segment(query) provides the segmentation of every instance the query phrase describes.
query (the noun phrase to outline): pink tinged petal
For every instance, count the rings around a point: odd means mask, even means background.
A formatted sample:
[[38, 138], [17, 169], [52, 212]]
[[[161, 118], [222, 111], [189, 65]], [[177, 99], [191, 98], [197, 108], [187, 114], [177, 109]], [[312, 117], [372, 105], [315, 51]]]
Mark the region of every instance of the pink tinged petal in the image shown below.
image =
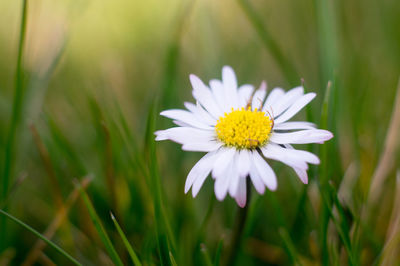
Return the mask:
[[198, 101], [199, 101], [202, 106], [215, 118], [217, 118], [221, 116], [222, 112], [216, 103], [214, 97], [212, 93], [202, 81], [196, 76], [192, 74], [191, 73], [190, 78], [190, 79], [193, 89], [192, 93], [194, 98]]
[[247, 189], [246, 178], [240, 178], [238, 189], [235, 198], [237, 203], [241, 208], [245, 207], [247, 198]]
[[266, 186], [271, 190], [276, 190], [277, 186], [277, 179], [275, 173], [265, 160], [259, 155], [257, 151], [253, 151], [252, 154], [253, 163], [257, 172]]
[[[293, 167], [294, 170], [300, 179], [304, 184], [308, 184], [308, 175], [306, 170], [297, 168], [295, 167]], [[295, 149], [289, 144], [285, 144], [284, 146], [288, 149], [293, 150]]]
[[300, 121], [290, 122], [286, 122], [278, 124], [276, 122], [276, 120], [275, 120], [274, 130], [286, 130], [305, 129], [315, 129], [316, 125], [313, 123]]
[[266, 111], [272, 112], [271, 107], [276, 102], [285, 94], [284, 90], [281, 88], [274, 88], [268, 96], [265, 102], [263, 109], [264, 113]]
[[222, 148], [219, 154], [218, 158], [216, 158], [215, 164], [213, 169], [212, 172], [212, 177], [216, 179], [222, 176], [226, 175], [226, 174], [228, 167], [233, 159], [236, 152], [236, 149], [232, 148]]
[[250, 177], [253, 184], [256, 190], [259, 194], [264, 194], [265, 190], [265, 183], [264, 185], [263, 181], [257, 171], [258, 170], [252, 169], [250, 169]]
[[308, 184], [308, 175], [306, 170], [297, 168], [293, 168], [296, 173], [300, 179], [304, 184]]
[[301, 86], [294, 88], [287, 92], [281, 97], [280, 97], [278, 101], [271, 105], [271, 107], [274, 117], [278, 116], [284, 111], [288, 108], [300, 97], [304, 94], [304, 88]]
[[252, 103], [252, 107], [253, 111], [256, 107], [259, 111], [263, 105], [265, 98], [267, 90], [267, 85], [265, 81], [263, 81], [260, 86], [260, 87], [255, 93], [253, 97]]
[[275, 123], [280, 124], [278, 123], [282, 123], [288, 120], [298, 113], [302, 108], [308, 104], [311, 100], [315, 98], [316, 94], [314, 93], [309, 93], [302, 96], [298, 99], [280, 116], [275, 120]]
[[285, 133], [281, 133], [273, 132], [270, 137], [270, 141], [279, 144], [299, 144], [318, 143], [322, 143], [332, 138], [333, 134], [330, 132], [326, 130], [318, 129], [312, 129], [310, 130], [303, 130], [295, 132]]
[[225, 90], [225, 96], [230, 107], [233, 107], [234, 109], [238, 108], [238, 100], [237, 83], [236, 76], [232, 68], [228, 66], [224, 66], [222, 70], [222, 79]]
[[211, 152], [213, 153], [208, 153], [199, 160], [193, 167], [189, 173], [186, 180], [185, 185], [185, 193], [187, 193], [193, 185], [193, 189], [192, 191], [193, 197], [195, 197], [200, 189], [207, 176], [208, 176], [212, 169], [214, 162], [215, 157], [217, 154], [217, 152]]
[[207, 142], [211, 141], [215, 138], [215, 134], [213, 130], [204, 130], [191, 127], [176, 127], [168, 129], [157, 131], [155, 133], [157, 141], [164, 140], [168, 139], [181, 144], [185, 144], [193, 142]]
[[199, 142], [187, 143], [182, 146], [182, 150], [187, 151], [207, 152], [209, 152], [214, 151], [218, 149], [222, 146], [222, 143], [212, 140], [211, 141], [203, 142]]
[[192, 113], [184, 110], [174, 109], [170, 109], [172, 110], [167, 110], [160, 113], [160, 115], [165, 116], [165, 117], [180, 121], [191, 126], [203, 129], [210, 129], [211, 127], [200, 120]]
[[240, 109], [242, 107], [246, 107], [249, 102], [251, 103], [250, 101], [254, 88], [252, 85], [244, 84], [246, 85], [242, 85], [238, 90], [239, 104]]
[[210, 81], [210, 86], [215, 99], [221, 110], [221, 111], [225, 112], [229, 111], [229, 107], [230, 108], [227, 104], [225, 96], [225, 91], [223, 83], [219, 80], [214, 79]]
[[236, 153], [235, 160], [235, 164], [237, 168], [239, 176], [242, 177], [246, 177], [249, 173], [251, 164], [250, 157], [250, 152], [247, 150], [244, 149], [239, 152]]

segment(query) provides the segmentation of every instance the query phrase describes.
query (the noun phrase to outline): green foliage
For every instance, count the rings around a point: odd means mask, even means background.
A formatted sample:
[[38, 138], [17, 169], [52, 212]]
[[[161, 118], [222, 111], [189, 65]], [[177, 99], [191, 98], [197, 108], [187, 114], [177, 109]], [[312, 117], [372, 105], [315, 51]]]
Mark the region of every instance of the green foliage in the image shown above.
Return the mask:
[[[253, 190], [250, 204], [233, 256], [235, 265], [368, 265], [381, 262], [400, 263], [398, 241], [400, 212], [395, 201], [400, 191], [395, 185], [395, 175], [399, 154], [398, 108], [394, 110], [397, 81], [400, 74], [400, 1], [359, 0], [257, 1], [251, 0], [223, 1], [130, 1], [126, 0], [104, 1], [21, 1], [0, 1], [0, 264], [21, 265], [31, 252], [39, 252], [36, 264], [81, 265], [222, 265], [229, 261], [237, 214], [237, 204], [229, 197], [221, 203], [215, 199], [213, 178], [208, 178], [196, 198], [183, 193], [186, 175], [201, 155], [182, 151], [175, 143], [154, 141], [154, 131], [172, 126], [170, 122], [160, 117], [158, 113], [166, 108], [182, 108], [183, 102], [192, 100], [188, 75], [193, 72], [205, 81], [219, 77], [222, 65], [230, 65], [235, 69], [240, 84], [268, 81], [269, 89], [278, 86], [288, 89], [301, 84], [318, 95], [309, 107], [295, 118], [308, 120], [335, 133], [335, 137], [326, 144], [301, 147], [317, 154], [321, 160], [320, 166], [309, 166], [309, 185], [302, 184], [291, 169], [277, 162], [270, 162], [278, 177], [278, 190], [259, 195]], [[65, 196], [74, 191], [74, 179], [80, 180], [87, 175], [94, 177], [87, 189], [80, 189], [80, 200], [73, 202], [57, 228], [51, 228], [52, 221], [65, 211]], [[382, 176], [379, 191], [369, 185], [377, 175]], [[42, 239], [47, 247], [35, 248], [36, 239]], [[52, 237], [46, 237], [49, 226], [53, 231]]]

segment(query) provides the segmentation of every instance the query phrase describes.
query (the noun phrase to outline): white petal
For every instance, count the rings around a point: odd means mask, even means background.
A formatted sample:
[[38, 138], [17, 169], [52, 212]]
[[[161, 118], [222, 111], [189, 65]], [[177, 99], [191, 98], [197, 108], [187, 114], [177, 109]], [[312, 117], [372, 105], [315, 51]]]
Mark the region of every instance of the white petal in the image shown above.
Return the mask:
[[276, 130], [285, 130], [304, 129], [313, 129], [317, 126], [313, 123], [300, 121], [290, 122], [286, 122], [278, 124], [274, 120], [275, 124], [273, 129]]
[[[295, 167], [293, 167], [294, 170], [300, 179], [304, 184], [308, 184], [308, 175], [306, 170], [297, 168]], [[293, 146], [289, 144], [286, 144], [284, 145], [287, 149], [294, 150]]]
[[228, 112], [230, 107], [227, 104], [225, 96], [225, 89], [223, 83], [219, 80], [214, 79], [210, 81], [210, 86], [215, 99], [221, 110], [221, 111], [226, 112]]
[[239, 107], [246, 107], [249, 102], [251, 104], [250, 100], [253, 92], [254, 91], [254, 87], [252, 85], [246, 84], [241, 86], [240, 87], [238, 90], [239, 103]]
[[232, 88], [237, 89], [237, 82], [235, 73], [233, 69], [229, 66], [224, 66], [222, 70], [222, 78], [224, 85], [227, 85]]
[[246, 204], [247, 194], [246, 196], [247, 190], [246, 178], [240, 178], [238, 189], [235, 197], [236, 201], [239, 206], [243, 208]]
[[235, 157], [235, 164], [237, 168], [239, 176], [242, 177], [246, 177], [249, 173], [251, 163], [250, 158], [250, 153], [248, 150], [244, 149], [239, 152], [237, 152], [237, 154]]
[[[202, 167], [204, 167], [204, 168], [200, 170], [203, 170], [197, 177], [194, 181], [193, 185], [192, 192], [193, 197], [195, 197], [198, 193], [200, 189], [207, 177], [210, 173], [214, 164], [214, 161], [217, 155], [218, 151], [217, 151], [209, 157], [206, 162], [204, 162]], [[186, 192], [186, 183], [185, 185], [185, 194]]]
[[194, 142], [206, 142], [215, 139], [215, 132], [212, 130], [204, 130], [191, 127], [175, 127], [164, 130], [156, 131], [155, 133], [157, 141], [164, 140], [168, 139], [178, 143], [183, 144]]
[[210, 152], [212, 153], [208, 153], [199, 160], [193, 167], [189, 173], [186, 180], [185, 185], [185, 193], [186, 193], [190, 190], [191, 186], [195, 183], [197, 183], [198, 184], [193, 187], [192, 193], [194, 198], [196, 196], [201, 186], [208, 175], [211, 171], [214, 163], [214, 159], [216, 155], [217, 152]]
[[222, 175], [218, 176], [218, 178], [216, 178], [214, 188], [215, 194], [217, 199], [221, 201], [225, 198], [229, 188], [230, 183], [232, 179], [233, 173], [234, 175], [233, 169], [233, 165], [232, 160], [228, 166], [227, 171]]
[[281, 97], [273, 104], [271, 106], [272, 111], [275, 118], [276, 117], [280, 115], [280, 114], [288, 108], [300, 97], [304, 94], [304, 89], [301, 85], [287, 92]]
[[222, 143], [212, 140], [205, 142], [194, 142], [186, 143], [182, 146], [182, 150], [189, 151], [205, 152], [209, 152], [214, 151], [218, 149], [222, 146]]
[[216, 159], [214, 167], [212, 171], [212, 174], [213, 178], [217, 178], [226, 174], [226, 171], [228, 167], [233, 159], [236, 152], [236, 149], [232, 148], [222, 148], [217, 159]]
[[215, 126], [217, 120], [213, 117], [201, 106], [199, 102], [196, 103], [198, 104], [194, 104], [189, 102], [185, 102], [184, 104], [187, 109], [191, 112], [192, 112], [195, 117], [200, 121], [207, 125], [211, 126]]
[[308, 169], [308, 165], [305, 161], [294, 156], [290, 156], [285, 150], [277, 148], [277, 147], [271, 144], [270, 144], [265, 147], [261, 148], [263, 155], [267, 158], [275, 160], [280, 161], [292, 167], [295, 167], [303, 169]]
[[250, 169], [250, 177], [253, 184], [256, 190], [259, 194], [263, 194], [265, 191], [265, 185], [262, 180], [260, 176], [256, 170], [254, 169]]
[[259, 175], [263, 181], [266, 186], [271, 190], [276, 190], [277, 186], [277, 179], [275, 173], [265, 160], [259, 155], [257, 151], [253, 151], [252, 153], [252, 157], [254, 165]]
[[281, 88], [274, 88], [268, 96], [265, 102], [263, 110], [264, 112], [266, 111], [270, 111], [271, 113], [270, 107], [277, 101], [285, 94], [284, 90]]
[[303, 130], [295, 132], [285, 133], [279, 133], [273, 132], [270, 137], [270, 141], [279, 144], [300, 144], [317, 143], [321, 143], [330, 139], [334, 136], [333, 135], [332, 133], [326, 130], [318, 129], [312, 129], [310, 130]]
[[307, 169], [308, 167], [306, 163], [315, 164], [319, 164], [320, 162], [319, 158], [315, 155], [307, 151], [284, 148], [271, 143], [265, 147], [261, 149], [265, 157], [276, 160], [280, 161], [292, 167], [295, 167], [301, 169]]
[[200, 117], [204, 120], [206, 124], [210, 125], [215, 126], [217, 122], [217, 119], [215, 118], [210, 114], [201, 106], [199, 102], [196, 103], [196, 105], [199, 118]]
[[[238, 173], [237, 170], [238, 169], [233, 169], [229, 172], [231, 177], [231, 178], [229, 186], [229, 195], [230, 193], [231, 197], [235, 197], [236, 194], [238, 190], [239, 182], [240, 178]], [[235, 167], [235, 164], [232, 164], [232, 167]], [[235, 158], [237, 155], [236, 153]]]
[[196, 111], [196, 104], [189, 102], [184, 102], [184, 105], [190, 112], [195, 113]]
[[177, 120], [173, 120], [173, 123], [181, 127], [192, 127], [188, 124]]
[[252, 104], [252, 109], [254, 110], [256, 107], [259, 111], [263, 105], [265, 99], [267, 88], [266, 82], [264, 81], [263, 81], [260, 86], [260, 87], [255, 93], [253, 97]]
[[313, 99], [317, 95], [314, 93], [309, 93], [302, 96], [298, 99], [280, 116], [275, 120], [275, 123], [282, 123], [288, 120], [294, 116], [296, 114]]
[[222, 79], [225, 90], [225, 95], [226, 99], [229, 104], [229, 106], [234, 108], [234, 109], [238, 108], [238, 102], [237, 83], [236, 76], [232, 68], [228, 66], [224, 66], [222, 70]]
[[210, 129], [211, 127], [195, 117], [193, 113], [184, 110], [174, 109], [170, 109], [172, 110], [167, 110], [160, 113], [160, 115], [176, 120], [180, 121], [191, 126], [203, 129]]
[[192, 93], [194, 98], [198, 101], [199, 101], [202, 106], [216, 119], [220, 116], [221, 116], [222, 112], [216, 103], [216, 102], [212, 93], [211, 92], [203, 82], [196, 76], [192, 74], [191, 73], [190, 78], [190, 79], [193, 89]]

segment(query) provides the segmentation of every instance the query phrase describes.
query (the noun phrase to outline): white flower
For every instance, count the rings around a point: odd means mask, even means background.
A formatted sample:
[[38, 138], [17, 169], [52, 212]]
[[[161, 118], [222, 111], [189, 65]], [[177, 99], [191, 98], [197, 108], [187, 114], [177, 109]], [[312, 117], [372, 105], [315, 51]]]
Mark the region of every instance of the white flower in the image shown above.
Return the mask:
[[257, 192], [263, 195], [265, 187], [274, 191], [277, 187], [277, 179], [275, 173], [264, 158], [276, 160], [292, 167], [303, 183], [307, 184], [308, 180], [307, 172], [308, 164], [319, 164], [321, 160], [317, 156], [307, 151], [294, 149], [290, 144], [322, 143], [332, 138], [332, 133], [326, 130], [316, 129], [314, 123], [304, 122], [287, 122], [315, 97], [315, 93], [304, 94], [304, 89], [301, 85], [285, 93], [282, 88], [274, 88], [268, 96], [265, 81], [257, 91], [250, 85], [243, 85], [238, 88], [236, 77], [232, 68], [225, 66], [222, 70], [222, 80], [210, 80], [210, 89], [196, 75], [190, 75], [190, 79], [193, 89], [192, 94], [196, 100], [196, 104], [185, 102], [186, 110], [175, 109], [163, 111], [161, 115], [172, 119], [177, 126], [169, 129], [155, 132], [157, 140], [170, 140], [182, 144], [182, 149], [187, 151], [208, 152], [196, 164], [189, 173], [185, 185], [185, 194], [192, 187], [193, 198], [197, 195], [202, 185], [209, 174], [215, 179], [215, 194], [218, 200], [223, 200], [227, 194], [234, 198], [239, 206], [244, 207], [246, 203], [246, 177], [250, 178]]

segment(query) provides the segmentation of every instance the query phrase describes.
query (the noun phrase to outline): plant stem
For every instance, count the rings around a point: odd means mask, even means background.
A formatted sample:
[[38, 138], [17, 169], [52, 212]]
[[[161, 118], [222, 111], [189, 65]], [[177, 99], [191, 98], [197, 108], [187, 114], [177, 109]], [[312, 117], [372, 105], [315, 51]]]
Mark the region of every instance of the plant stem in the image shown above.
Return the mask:
[[6, 199], [10, 180], [9, 180], [12, 168], [12, 161], [14, 153], [15, 143], [15, 137], [17, 129], [18, 122], [20, 118], [22, 106], [23, 90], [23, 73], [22, 66], [23, 50], [25, 39], [26, 26], [27, 8], [27, 0], [24, 0], [22, 8], [21, 24], [19, 45], [18, 52], [16, 71], [15, 80], [15, 88], [11, 121], [5, 148], [5, 160], [3, 172], [3, 176], [1, 192], [2, 199], [0, 200], [4, 201]]
[[[23, 71], [22, 62], [26, 32], [27, 10], [27, 0], [23, 0], [22, 5], [22, 11], [20, 29], [20, 35], [16, 68], [15, 81], [15, 88], [10, 126], [5, 144], [5, 149], [3, 169], [1, 178], [0, 199], [0, 204], [4, 204], [8, 196], [11, 173], [12, 173], [13, 161], [15, 153], [15, 147], [17, 128], [21, 115], [23, 95]], [[6, 239], [6, 221], [3, 215], [0, 219], [0, 251], [4, 250]], [[8, 209], [6, 205], [4, 209]]]
[[242, 208], [238, 207], [238, 211], [234, 227], [233, 232], [232, 240], [230, 248], [228, 252], [228, 257], [226, 265], [235, 265], [235, 260], [241, 245], [241, 241], [243, 236], [243, 233], [246, 222], [248, 215], [249, 205], [250, 207], [251, 189], [250, 183], [249, 181], [250, 177], [246, 177], [246, 191], [247, 189], [246, 198], [246, 204], [244, 208]]

